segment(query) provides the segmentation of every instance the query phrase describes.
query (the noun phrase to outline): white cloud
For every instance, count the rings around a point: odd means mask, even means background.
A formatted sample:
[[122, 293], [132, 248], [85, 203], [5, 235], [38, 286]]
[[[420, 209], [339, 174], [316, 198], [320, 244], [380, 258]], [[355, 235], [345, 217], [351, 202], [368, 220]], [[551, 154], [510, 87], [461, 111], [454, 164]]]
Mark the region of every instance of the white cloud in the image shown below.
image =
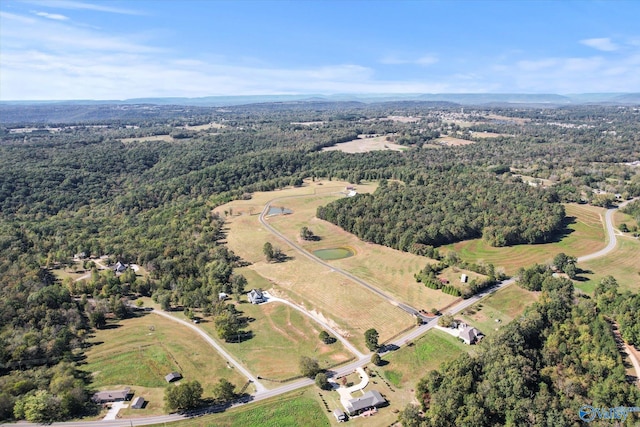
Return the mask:
[[88, 10], [118, 14], [137, 15], [141, 15], [142, 13], [138, 11], [130, 9], [107, 6], [105, 3], [101, 4], [95, 4], [72, 0], [23, 0], [27, 3], [55, 9], [82, 10]]
[[44, 12], [33, 12], [35, 15], [46, 18], [54, 20], [64, 21], [69, 19], [67, 16], [59, 14], [55, 14]]
[[431, 55], [427, 55], [414, 59], [402, 58], [392, 55], [381, 58], [379, 62], [383, 64], [390, 65], [415, 65], [426, 66], [434, 64], [440, 60], [436, 57]]
[[618, 50], [619, 46], [613, 42], [612, 42], [610, 38], [593, 38], [589, 39], [585, 39], [580, 41], [580, 43], [593, 48], [601, 51], [610, 52]]

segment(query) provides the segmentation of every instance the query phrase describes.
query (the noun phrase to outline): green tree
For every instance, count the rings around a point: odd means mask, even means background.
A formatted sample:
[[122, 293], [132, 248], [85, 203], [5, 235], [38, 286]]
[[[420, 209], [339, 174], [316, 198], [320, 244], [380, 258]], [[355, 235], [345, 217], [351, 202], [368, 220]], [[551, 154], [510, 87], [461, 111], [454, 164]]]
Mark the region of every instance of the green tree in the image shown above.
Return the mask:
[[236, 297], [238, 299], [240, 295], [244, 294], [245, 287], [248, 283], [247, 279], [241, 274], [236, 275], [234, 274], [231, 278], [231, 289], [233, 293]]
[[447, 314], [438, 318], [438, 326], [445, 327], [450, 327], [452, 324], [454, 320], [453, 316], [449, 314]]
[[106, 325], [106, 318], [105, 314], [102, 310], [98, 309], [94, 310], [89, 313], [89, 320], [90, 324], [93, 328], [100, 329], [104, 328]]
[[314, 378], [321, 370], [319, 364], [317, 360], [306, 356], [301, 356], [299, 362], [299, 366], [301, 374], [306, 377], [310, 378]]
[[14, 416], [18, 419], [25, 419], [30, 422], [37, 423], [46, 423], [55, 420], [60, 414], [60, 400], [45, 390], [38, 390], [33, 394], [27, 395], [18, 400], [14, 407]]
[[319, 388], [323, 390], [327, 390], [331, 389], [331, 386], [325, 373], [320, 372], [316, 374], [315, 379], [315, 383]]
[[371, 328], [366, 331], [364, 335], [365, 339], [365, 343], [367, 347], [370, 351], [376, 351], [379, 347], [378, 338], [379, 340], [379, 335], [376, 329], [372, 328]]
[[420, 408], [416, 405], [412, 404], [408, 404], [400, 413], [398, 419], [401, 423], [403, 427], [420, 427], [423, 420], [420, 414]]
[[313, 240], [315, 237], [314, 233], [307, 227], [305, 226], [303, 226], [300, 231], [300, 237], [304, 240]]
[[165, 403], [165, 408], [169, 411], [184, 410], [196, 408], [200, 403], [203, 390], [201, 384], [196, 380], [193, 381], [187, 381], [175, 386], [171, 385], [166, 388], [164, 397]]
[[214, 386], [213, 391], [213, 395], [215, 398], [217, 400], [224, 403], [232, 401], [236, 397], [235, 390], [235, 385], [231, 383], [227, 380], [222, 377]]
[[270, 262], [274, 259], [274, 250], [273, 246], [270, 242], [266, 242], [263, 246], [263, 252], [265, 256], [267, 261]]
[[329, 333], [324, 330], [322, 330], [319, 334], [319, 338], [322, 342], [326, 344], [329, 344], [334, 341], [333, 340]]
[[376, 351], [371, 357], [371, 363], [372, 363], [377, 366], [381, 366], [382, 364], [382, 360], [379, 354]]
[[221, 313], [215, 316], [214, 321], [215, 328], [219, 338], [228, 341], [232, 338], [237, 336], [239, 332], [241, 326], [237, 314], [233, 313], [229, 309], [221, 311]]

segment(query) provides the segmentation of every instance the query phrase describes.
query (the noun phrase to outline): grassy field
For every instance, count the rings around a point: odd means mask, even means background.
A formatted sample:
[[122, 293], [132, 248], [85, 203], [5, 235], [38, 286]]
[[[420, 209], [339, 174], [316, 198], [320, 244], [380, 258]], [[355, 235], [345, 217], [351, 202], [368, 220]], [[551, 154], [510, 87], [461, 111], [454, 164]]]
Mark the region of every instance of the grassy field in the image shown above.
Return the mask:
[[392, 143], [386, 140], [387, 136], [378, 136], [380, 137], [368, 138], [360, 138], [350, 141], [336, 144], [332, 146], [322, 148], [322, 151], [341, 151], [347, 153], [361, 153], [373, 151], [391, 150], [394, 151], [404, 151], [408, 149], [408, 147]]
[[[336, 181], [311, 182], [303, 187], [286, 189], [281, 191], [254, 193], [252, 200], [236, 201], [219, 207], [215, 210], [223, 215], [227, 214], [227, 245], [237, 254], [253, 265], [247, 268], [255, 273], [254, 277], [260, 285], [253, 285], [250, 280], [248, 288], [261, 287], [318, 313], [337, 329], [342, 331], [355, 345], [364, 350], [363, 332], [372, 327], [378, 329], [382, 342], [415, 323], [412, 317], [398, 308], [392, 306], [385, 300], [348, 279], [302, 256], [262, 227], [257, 216], [271, 199], [293, 196], [305, 196], [301, 198], [278, 200], [273, 205], [288, 207], [288, 203], [307, 199], [310, 204], [316, 198], [325, 195], [344, 191], [348, 183]], [[289, 258], [285, 263], [267, 263], [262, 252], [262, 245], [267, 241], [282, 249]], [[376, 184], [358, 185], [358, 191], [374, 191]], [[273, 223], [275, 219], [292, 219], [294, 214], [281, 217], [272, 217], [268, 220]], [[362, 307], [369, 308], [365, 312]]]
[[488, 336], [493, 334], [502, 326], [507, 324], [522, 313], [526, 307], [536, 301], [538, 297], [536, 293], [525, 290], [514, 284], [499, 291], [464, 311], [464, 314], [458, 315], [456, 317], [477, 328], [483, 333]]
[[[330, 263], [363, 279], [397, 299], [408, 303], [418, 308], [428, 310], [433, 307], [441, 308], [452, 302], [455, 298], [442, 292], [430, 289], [416, 282], [414, 274], [418, 272], [428, 263], [433, 261], [427, 258], [399, 251], [380, 245], [363, 242], [355, 236], [328, 222], [315, 217], [317, 207], [328, 203], [340, 196], [330, 195], [323, 195], [314, 197], [290, 199], [281, 202], [293, 210], [293, 214], [273, 217], [269, 220], [272, 225], [293, 240], [294, 239], [309, 252], [326, 248], [347, 247], [356, 254], [352, 257], [331, 261]], [[321, 239], [317, 241], [305, 241], [299, 238], [300, 228], [306, 226]], [[357, 191], [361, 191], [360, 186], [356, 186]]]
[[164, 376], [171, 371], [180, 371], [186, 380], [197, 380], [202, 384], [205, 396], [211, 396], [212, 387], [221, 378], [225, 378], [234, 383], [239, 390], [246, 380], [227, 366], [226, 362], [201, 338], [194, 332], [169, 320], [153, 314], [147, 314], [142, 316], [124, 320], [116, 324], [110, 324], [107, 329], [97, 331], [94, 338], [89, 341], [92, 345], [86, 352], [86, 363], [82, 369], [93, 374], [92, 386], [98, 389], [110, 389], [122, 386], [129, 386], [138, 394], [150, 399], [146, 409], [132, 412], [132, 415], [146, 416], [162, 412], [164, 389], [167, 385]]
[[502, 267], [508, 274], [514, 274], [519, 267], [531, 265], [535, 263], [550, 263], [555, 255], [562, 252], [572, 256], [579, 256], [591, 253], [601, 249], [606, 245], [603, 222], [604, 209], [586, 205], [569, 204], [565, 205], [567, 216], [575, 218], [574, 222], [568, 226], [570, 233], [557, 242], [533, 245], [520, 245], [500, 248], [492, 247], [481, 239], [475, 239], [448, 245], [447, 248], [455, 250], [464, 260], [475, 262], [482, 261], [493, 264], [498, 268]]
[[245, 406], [238, 407], [222, 413], [209, 415], [194, 419], [166, 424], [173, 427], [294, 427], [302, 426], [315, 427], [330, 426], [328, 414], [321, 403], [315, 387], [286, 394], [275, 398]]
[[633, 226], [638, 226], [637, 222], [636, 221], [631, 215], [625, 214], [617, 210], [614, 214], [614, 225], [617, 229], [622, 223], [624, 223], [630, 228]]
[[[253, 332], [252, 338], [239, 343], [220, 343], [254, 374], [268, 379], [283, 380], [299, 375], [299, 356], [309, 356], [317, 359], [323, 368], [349, 360], [354, 356], [338, 341], [329, 345], [322, 343], [318, 337], [322, 329], [316, 322], [294, 309], [281, 303], [272, 303], [256, 305], [244, 302], [236, 306], [243, 316], [254, 320], [249, 323], [247, 330]], [[205, 322], [200, 325], [213, 336], [217, 336], [212, 322]], [[279, 386], [279, 383], [264, 381], [265, 386]]]
[[593, 292], [597, 283], [604, 277], [608, 275], [615, 277], [619, 284], [621, 289], [625, 289], [636, 292], [640, 291], [640, 240], [627, 236], [617, 236], [618, 242], [616, 248], [609, 255], [580, 264], [580, 268], [593, 272], [581, 275], [588, 279], [586, 282], [577, 282], [576, 286], [586, 292]]
[[400, 388], [413, 389], [419, 380], [430, 370], [438, 369], [443, 362], [455, 359], [459, 355], [465, 352], [469, 352], [473, 347], [465, 345], [458, 339], [444, 332], [434, 329], [428, 332], [413, 343], [387, 355], [383, 359], [389, 363], [385, 366], [377, 369], [384, 377], [396, 387]]

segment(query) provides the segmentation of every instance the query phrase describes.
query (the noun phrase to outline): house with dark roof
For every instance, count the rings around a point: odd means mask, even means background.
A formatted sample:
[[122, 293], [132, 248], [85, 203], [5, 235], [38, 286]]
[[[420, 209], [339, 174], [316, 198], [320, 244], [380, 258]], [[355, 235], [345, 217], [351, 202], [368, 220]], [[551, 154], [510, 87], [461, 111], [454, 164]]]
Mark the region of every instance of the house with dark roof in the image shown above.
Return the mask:
[[362, 411], [372, 408], [381, 406], [387, 403], [387, 402], [381, 395], [377, 390], [371, 390], [360, 397], [348, 400], [346, 404], [344, 404], [346, 410], [349, 415], [353, 415], [357, 414]]
[[121, 390], [109, 390], [96, 392], [91, 399], [96, 403], [101, 404], [114, 402], [119, 401], [125, 401], [129, 400], [133, 395], [132, 391], [128, 387]]
[[253, 304], [259, 304], [267, 301], [267, 300], [262, 291], [258, 289], [254, 289], [248, 293], [248, 297], [249, 301]]
[[127, 268], [127, 266], [119, 261], [118, 261], [113, 268], [116, 273], [120, 273], [124, 272]]
[[170, 373], [165, 376], [165, 380], [169, 383], [179, 380], [183, 378], [181, 374], [177, 372], [173, 372], [171, 373]]

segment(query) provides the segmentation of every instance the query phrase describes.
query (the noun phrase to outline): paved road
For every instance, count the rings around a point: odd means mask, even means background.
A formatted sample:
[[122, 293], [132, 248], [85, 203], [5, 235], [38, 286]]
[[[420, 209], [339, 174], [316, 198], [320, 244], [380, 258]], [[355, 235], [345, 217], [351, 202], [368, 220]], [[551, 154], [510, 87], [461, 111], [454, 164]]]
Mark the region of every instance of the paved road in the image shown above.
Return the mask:
[[[426, 321], [428, 317], [424, 316], [417, 310], [407, 304], [399, 302], [387, 294], [358, 277], [348, 272], [330, 264], [310, 253], [269, 224], [265, 218], [272, 204], [275, 200], [268, 202], [259, 217], [260, 222], [266, 229], [283, 240], [302, 255], [315, 262], [355, 282], [381, 297], [396, 306], [410, 314], [421, 318]], [[291, 196], [295, 198], [300, 196]]]
[[[202, 336], [246, 376], [256, 384], [257, 393], [246, 402], [237, 403], [232, 406], [241, 406], [245, 404], [270, 398], [315, 384], [312, 379], [300, 379], [271, 390], [268, 390], [263, 386], [203, 331], [192, 324], [156, 310], [152, 312], [182, 323], [198, 332]], [[159, 424], [180, 420], [189, 417], [179, 414], [157, 416], [109, 421], [93, 421], [61, 422], [50, 424], [55, 427], [126, 427]], [[446, 314], [455, 314], [476, 303], [484, 297], [516, 282], [513, 278], [499, 283], [468, 299], [464, 300], [447, 310]], [[579, 263], [598, 257], [606, 255], [614, 249], [616, 244], [616, 239], [612, 221], [613, 215], [616, 209], [609, 209], [605, 215], [606, 233], [609, 238], [609, 244], [602, 250], [595, 253], [578, 258]], [[431, 319], [427, 318], [426, 323], [413, 329], [403, 336], [396, 339], [391, 344], [401, 347], [408, 342], [416, 339], [437, 325], [437, 318]], [[264, 217], [271, 203], [270, 201], [260, 215], [260, 221], [268, 230], [285, 240], [300, 253], [310, 259], [338, 272], [338, 270], [334, 267], [307, 252], [298, 245], [288, 239], [264, 221]], [[333, 376], [344, 376], [369, 363], [369, 355], [362, 355], [358, 360], [337, 368], [330, 373]], [[395, 301], [365, 282], [345, 272], [348, 277], [387, 299]], [[20, 422], [15, 425], [22, 427], [41, 427], [40, 424]], [[622, 207], [631, 201], [627, 201], [619, 206]]]
[[633, 200], [628, 200], [620, 204], [619, 207], [615, 208], [608, 209], [605, 215], [605, 234], [608, 235], [608, 243], [606, 247], [601, 250], [594, 253], [582, 256], [577, 258], [577, 262], [583, 262], [587, 261], [607, 255], [615, 249], [617, 242], [617, 238], [615, 233], [615, 229], [613, 223], [613, 216], [615, 211], [625, 206], [629, 203], [637, 199], [631, 199]]
[[266, 390], [266, 388], [245, 368], [239, 363], [221, 346], [204, 331], [190, 322], [177, 318], [169, 314], [159, 310], [153, 310], [151, 313], [158, 315], [179, 323], [195, 331], [200, 335], [213, 347], [230, 363], [236, 367], [245, 377], [253, 383], [258, 393]]
[[339, 333], [336, 331], [328, 324], [317, 316], [314, 316], [313, 314], [299, 306], [287, 300], [270, 295], [267, 291], [262, 293], [267, 297], [267, 303], [278, 302], [285, 304], [295, 309], [322, 326], [340, 341], [350, 351], [359, 359], [368, 358], [368, 357], [359, 351], [355, 346]]

